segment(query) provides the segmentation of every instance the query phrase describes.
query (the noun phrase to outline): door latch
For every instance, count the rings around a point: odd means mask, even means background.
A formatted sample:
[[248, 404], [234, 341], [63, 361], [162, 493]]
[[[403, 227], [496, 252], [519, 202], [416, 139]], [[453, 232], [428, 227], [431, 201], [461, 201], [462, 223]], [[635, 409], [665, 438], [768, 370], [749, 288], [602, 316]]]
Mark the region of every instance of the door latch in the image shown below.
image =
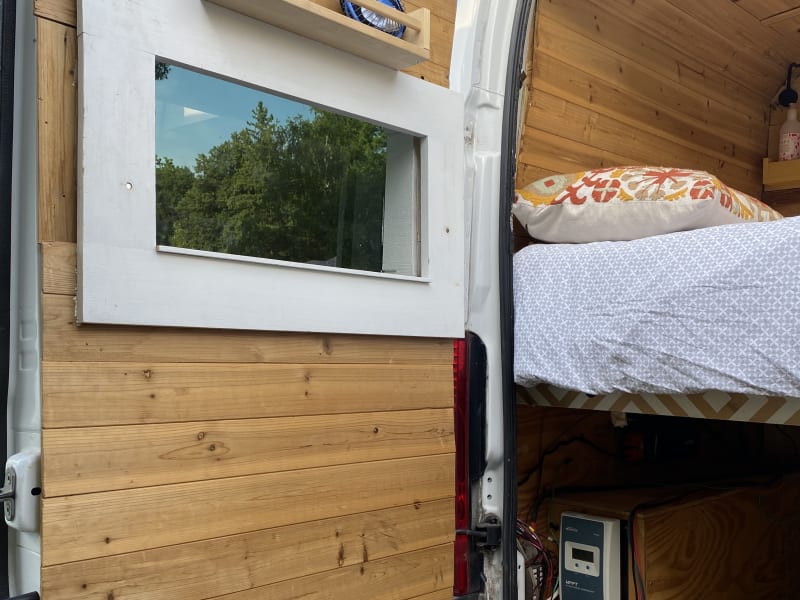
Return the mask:
[[0, 492], [0, 500], [3, 504], [3, 510], [6, 524], [10, 527], [19, 531], [30, 532], [40, 531], [41, 498], [42, 491], [40, 449], [28, 449], [10, 456], [5, 463], [5, 477], [3, 481], [4, 485]]
[[4, 513], [6, 521], [13, 521], [15, 514], [16, 475], [15, 469], [10, 466], [6, 466], [4, 485], [0, 491], [0, 501], [2, 501], [4, 505]]
[[479, 548], [490, 550], [494, 549], [500, 546], [502, 539], [502, 529], [501, 524], [496, 517], [490, 517], [484, 521], [478, 523], [474, 530], [456, 530], [456, 533], [470, 536], [476, 540], [475, 545]]

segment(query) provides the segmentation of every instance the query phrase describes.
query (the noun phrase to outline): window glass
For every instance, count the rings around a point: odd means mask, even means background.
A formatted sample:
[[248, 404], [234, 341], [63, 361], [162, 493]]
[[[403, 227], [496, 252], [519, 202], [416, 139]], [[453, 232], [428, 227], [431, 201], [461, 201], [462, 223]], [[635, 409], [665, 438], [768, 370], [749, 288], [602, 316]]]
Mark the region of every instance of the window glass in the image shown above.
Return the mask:
[[335, 267], [419, 276], [418, 140], [412, 136], [167, 63], [157, 61], [155, 72], [156, 104], [156, 239], [158, 245]]

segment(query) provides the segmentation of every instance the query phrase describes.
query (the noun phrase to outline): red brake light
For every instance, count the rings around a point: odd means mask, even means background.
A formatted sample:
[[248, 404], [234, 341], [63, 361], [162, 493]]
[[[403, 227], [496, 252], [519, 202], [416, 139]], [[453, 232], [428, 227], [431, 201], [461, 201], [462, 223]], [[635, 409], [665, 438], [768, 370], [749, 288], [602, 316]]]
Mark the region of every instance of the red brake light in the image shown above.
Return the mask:
[[[455, 445], [455, 525], [457, 531], [469, 530], [471, 525], [469, 498], [469, 471], [468, 453], [469, 445], [468, 379], [468, 361], [466, 340], [460, 339], [454, 341], [453, 375], [454, 379], [454, 423]], [[466, 596], [470, 592], [469, 567], [470, 540], [467, 534], [459, 533], [455, 535], [454, 554], [454, 596]]]

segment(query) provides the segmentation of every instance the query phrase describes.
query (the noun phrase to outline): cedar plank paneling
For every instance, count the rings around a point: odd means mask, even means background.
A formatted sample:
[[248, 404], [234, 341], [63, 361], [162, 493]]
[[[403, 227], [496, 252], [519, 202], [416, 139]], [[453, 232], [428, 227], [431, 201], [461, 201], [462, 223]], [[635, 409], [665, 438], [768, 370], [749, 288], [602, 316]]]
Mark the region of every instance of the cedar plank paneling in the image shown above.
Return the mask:
[[701, 2], [694, 0], [669, 0], [670, 4], [679, 7], [691, 19], [717, 26], [724, 25], [725, 33], [739, 44], [740, 52], [751, 54], [759, 54], [768, 57], [785, 66], [796, 60], [797, 50], [796, 42], [787, 37], [776, 36], [776, 32], [742, 9], [740, 1], [720, 0]]
[[44, 428], [155, 423], [348, 413], [429, 408], [447, 408], [452, 406], [452, 368], [447, 365], [361, 364], [293, 364], [93, 363], [46, 363], [42, 367], [44, 405], [43, 420]]
[[524, 131], [524, 136], [520, 147], [519, 160], [522, 165], [529, 165], [536, 169], [546, 170], [557, 173], [568, 173], [580, 171], [587, 168], [594, 168], [607, 167], [618, 165], [634, 165], [638, 163], [628, 155], [617, 155], [605, 149], [594, 148], [582, 142], [575, 142], [557, 134], [548, 133], [539, 129], [527, 126]]
[[797, 0], [732, 0], [739, 6], [758, 19], [763, 20], [780, 13], [794, 8], [800, 5]]
[[634, 130], [617, 120], [583, 108], [575, 104], [539, 90], [534, 89], [531, 106], [528, 113], [528, 122], [554, 135], [559, 135], [575, 142], [606, 149], [614, 153], [630, 155], [637, 164], [657, 164], [685, 168], [694, 168], [714, 173], [735, 187], [749, 193], [758, 195], [760, 191], [760, 171], [743, 169], [739, 165], [696, 152], [672, 141], [649, 133], [643, 129]]
[[453, 582], [452, 574], [453, 544], [449, 544], [374, 561], [366, 561], [362, 564], [326, 572], [255, 589], [218, 597], [221, 600], [292, 600], [328, 600], [333, 599], [362, 600], [398, 600], [430, 591], [448, 591], [451, 595]]
[[65, 24], [75, 28], [77, 21], [76, 0], [34, 0], [34, 14], [38, 16]]
[[77, 273], [76, 244], [67, 242], [44, 242], [40, 243], [41, 255], [42, 277], [42, 294], [57, 294], [73, 296], [77, 293]]
[[[71, 495], [44, 499], [43, 518], [43, 589], [45, 598], [208, 598], [260, 587], [252, 597], [275, 597], [310, 584], [335, 589], [340, 597], [373, 598], [372, 585], [388, 585], [394, 599], [440, 600], [451, 595], [453, 518], [452, 393], [452, 345], [446, 340], [152, 328], [76, 326], [74, 318], [76, 214], [76, 13], [74, 0], [35, 0], [39, 48], [39, 235], [42, 258], [44, 423], [68, 428], [45, 430], [44, 488]], [[432, 59], [409, 70], [410, 74], [447, 86], [456, 3], [449, 0], [417, 1], [432, 10]], [[166, 449], [164, 437], [188, 432], [186, 424], [155, 425], [142, 423], [183, 421], [196, 418], [224, 420], [189, 424], [195, 439], [202, 429], [206, 441], [220, 433], [226, 453], [220, 457], [218, 446], [200, 453], [201, 471], [174, 464], [165, 470], [143, 468], [139, 459], [183, 463], [191, 448]], [[350, 568], [367, 587], [358, 587], [352, 577], [340, 575]], [[187, 482], [187, 478], [224, 477], [218, 480]], [[157, 486], [108, 491], [113, 486], [153, 486]], [[109, 467], [121, 454], [132, 460]], [[120, 421], [139, 425], [102, 427]], [[132, 442], [121, 451], [122, 439]]]
[[[516, 187], [520, 188], [524, 187], [537, 180], [552, 175], [557, 174], [559, 171], [532, 166], [521, 162], [516, 173]], [[514, 222], [515, 231], [517, 226], [521, 227], [518, 221]]]
[[314, 363], [343, 364], [371, 363], [376, 364], [452, 364], [452, 341], [417, 338], [393, 338], [349, 335], [334, 335], [195, 329], [93, 325], [75, 326], [74, 298], [46, 293], [42, 298], [42, 357], [44, 362], [165, 362]]
[[[790, 40], [794, 48], [797, 48], [800, 41], [800, 12], [789, 18], [775, 22], [770, 25], [771, 29], [783, 35], [786, 39]], [[795, 52], [794, 62], [797, 60]], [[786, 64], [788, 66], [788, 60]]]
[[[748, 104], [754, 99], [769, 100], [769, 89], [774, 85], [775, 77], [781, 75], [778, 61], [759, 52], [743, 51], [737, 37], [730, 35], [727, 30], [728, 26], [718, 18], [715, 22], [705, 22], [691, 18], [667, 0], [649, 0], [643, 10], [628, 10], [630, 0], [590, 0], [644, 31], [659, 32], [652, 36], [670, 48], [669, 57], [679, 57], [679, 63], [689, 68], [699, 68], [699, 72], [705, 74], [713, 72], [715, 77], [723, 77], [726, 97], [717, 98], [722, 103], [737, 107], [745, 99]], [[722, 90], [704, 89], [704, 94], [711, 95]], [[646, 43], [639, 37], [637, 51]], [[686, 40], [691, 40], [691, 46], [687, 47]]]
[[208, 539], [251, 531], [452, 497], [454, 486], [454, 455], [446, 455], [391, 460], [160, 486], [42, 499], [42, 536], [45, 541], [41, 563], [46, 566]]
[[453, 453], [453, 411], [445, 409], [296, 417], [113, 427], [93, 427], [47, 430], [43, 431], [44, 478], [47, 483], [43, 493], [47, 497], [158, 485], [390, 459]]
[[735, 188], [761, 196], [761, 158], [767, 150], [769, 103], [784, 76], [789, 40], [730, 2], [695, 3], [682, 0], [656, 0], [652, 2], [548, 0], [538, 3], [533, 58], [534, 71], [527, 84], [533, 92], [528, 99], [526, 122], [518, 155], [518, 185], [528, 185], [536, 176], [627, 164], [652, 164], [708, 170]]
[[543, 52], [538, 55], [533, 74], [536, 89], [558, 96], [582, 107], [613, 118], [623, 123], [625, 127], [640, 128], [648, 133], [662, 137], [672, 142], [686, 146], [687, 150], [706, 154], [748, 169], [761, 160], [764, 149], [735, 143], [731, 139], [703, 126], [703, 122], [687, 117], [684, 113], [665, 107], [654, 107], [650, 101], [633, 93], [628, 93], [618, 87], [564, 62], [553, 56]]
[[[630, 57], [606, 46], [604, 38], [587, 36], [585, 31], [575, 31], [569, 26], [547, 15], [538, 15], [538, 33], [535, 52], [547, 54], [592, 75], [597, 79], [647, 101], [656, 109], [663, 107], [681, 114], [699, 127], [709, 129], [721, 136], [730, 138], [755, 150], [763, 148], [764, 133], [766, 102], [750, 115], [735, 109], [727, 107], [687, 86], [684, 82], [666, 77], [638, 61], [635, 56]], [[623, 34], [630, 36], [636, 35], [636, 28], [631, 28]]]
[[765, 191], [763, 195], [764, 201], [771, 205], [785, 217], [800, 216], [800, 190], [795, 189], [790, 190], [772, 191]]
[[43, 573], [43, 596], [49, 600], [106, 600], [113, 594], [114, 600], [148, 600], [152, 598], [168, 598], [172, 600], [199, 600], [362, 563], [366, 559], [375, 560], [449, 542], [453, 540], [453, 500], [447, 499], [411, 504], [399, 507], [259, 531], [44, 568]]
[[694, 52], [696, 42], [687, 30], [690, 20], [682, 31], [674, 34], [672, 40], [667, 40], [665, 35], [653, 35], [659, 29], [652, 21], [651, 13], [665, 0], [650, 0], [644, 5], [629, 5], [624, 14], [599, 0], [548, 0], [540, 4], [540, 15], [555, 21], [579, 35], [600, 45], [639, 66], [657, 79], [677, 84], [701, 98], [713, 100], [715, 104], [730, 111], [735, 119], [762, 119], [769, 93], [765, 90], [756, 91], [742, 85], [739, 80], [709, 64], [700, 51]]
[[38, 235], [40, 241], [76, 242], [77, 236], [76, 227], [77, 201], [76, 187], [77, 163], [75, 149], [77, 141], [77, 41], [75, 29], [46, 19], [38, 18], [36, 22], [38, 74], [38, 192], [39, 196]]
[[416, 596], [413, 598], [407, 600], [453, 600], [452, 589], [450, 588], [446, 588], [441, 590], [420, 596]]

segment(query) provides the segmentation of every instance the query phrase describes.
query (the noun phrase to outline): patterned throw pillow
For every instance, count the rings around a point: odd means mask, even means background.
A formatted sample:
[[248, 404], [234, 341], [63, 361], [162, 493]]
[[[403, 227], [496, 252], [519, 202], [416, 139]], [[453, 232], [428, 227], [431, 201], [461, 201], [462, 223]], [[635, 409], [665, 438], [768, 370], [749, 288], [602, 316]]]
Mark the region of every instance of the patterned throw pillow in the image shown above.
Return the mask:
[[566, 175], [554, 175], [539, 180], [517, 191], [512, 211], [531, 237], [546, 242], [571, 243], [629, 240], [678, 231], [750, 221], [770, 221], [782, 218], [780, 214], [762, 202], [742, 192], [730, 188], [714, 176], [702, 171], [657, 167], [618, 167], [599, 169]]

